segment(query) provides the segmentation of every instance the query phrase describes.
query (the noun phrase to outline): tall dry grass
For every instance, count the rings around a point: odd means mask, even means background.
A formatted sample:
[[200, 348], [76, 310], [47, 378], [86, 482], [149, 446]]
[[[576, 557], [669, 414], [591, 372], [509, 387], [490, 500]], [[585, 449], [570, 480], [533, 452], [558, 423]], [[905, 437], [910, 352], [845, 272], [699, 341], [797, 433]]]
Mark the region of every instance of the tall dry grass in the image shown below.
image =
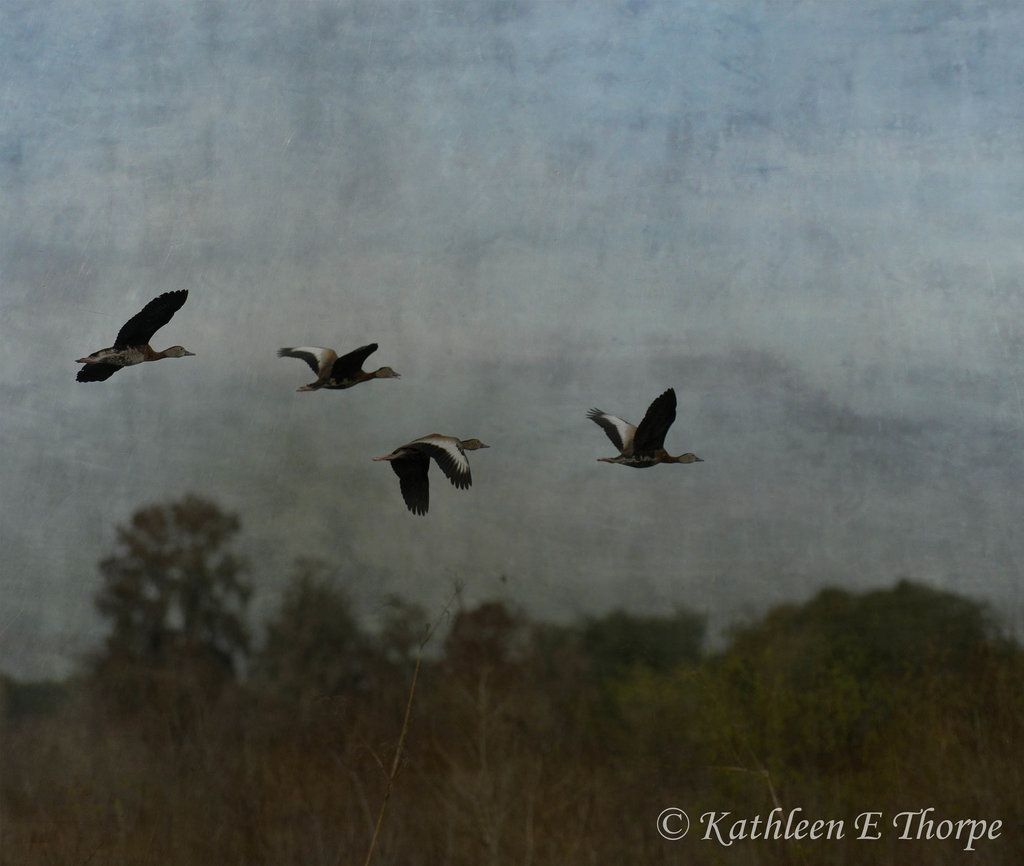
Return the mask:
[[[510, 624], [515, 641], [446, 643], [442, 655], [335, 694], [291, 702], [251, 686], [228, 683], [213, 691], [186, 677], [165, 676], [141, 707], [111, 709], [87, 680], [75, 684], [58, 708], [7, 718], [0, 747], [0, 863], [16, 866], [43, 864], [366, 864], [471, 866], [509, 864], [677, 863], [708, 864], [1016, 864], [1024, 846], [1024, 658], [1018, 649], [994, 645], [961, 664], [930, 663], [886, 683], [885, 712], [869, 712], [874, 688], [837, 669], [813, 672], [814, 689], [795, 690], [782, 651], [738, 651], [656, 672], [639, 664], [609, 680], [589, 676], [582, 643], [564, 642], [554, 665], [531, 649], [529, 624]], [[954, 840], [899, 840], [891, 830], [878, 841], [839, 840], [740, 841], [728, 848], [702, 839], [696, 825], [685, 840], [669, 843], [656, 833], [655, 818], [667, 805], [685, 808], [694, 822], [704, 810], [730, 810], [736, 816], [766, 815], [774, 806], [849, 823], [861, 812], [935, 808], [937, 816], [1002, 819], [1002, 835], [967, 855]]]

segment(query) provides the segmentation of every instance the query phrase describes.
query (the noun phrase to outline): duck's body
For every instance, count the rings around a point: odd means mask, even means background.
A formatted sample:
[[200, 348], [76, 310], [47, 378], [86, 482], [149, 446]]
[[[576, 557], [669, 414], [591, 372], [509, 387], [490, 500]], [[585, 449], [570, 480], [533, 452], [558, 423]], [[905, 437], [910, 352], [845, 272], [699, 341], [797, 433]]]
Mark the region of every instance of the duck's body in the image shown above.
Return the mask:
[[174, 346], [162, 351], [156, 351], [148, 344], [155, 332], [168, 323], [175, 313], [186, 302], [188, 295], [188, 290], [179, 290], [162, 294], [151, 301], [121, 328], [112, 346], [93, 353], [75, 361], [85, 365], [77, 374], [77, 382], [105, 381], [121, 368], [159, 359], [191, 356], [195, 354], [180, 346]]
[[689, 452], [676, 456], [669, 455], [664, 448], [664, 439], [676, 416], [676, 394], [671, 387], [652, 402], [639, 426], [635, 427], [622, 419], [595, 408], [588, 411], [587, 416], [601, 427], [621, 454], [615, 457], [598, 458], [598, 462], [605, 462], [640, 468], [645, 468], [663, 463], [685, 463], [704, 462], [701, 458]]
[[470, 488], [472, 481], [469, 462], [465, 452], [490, 447], [476, 438], [464, 440], [435, 433], [414, 440], [396, 449], [388, 455], [372, 458], [376, 461], [389, 461], [400, 482], [401, 493], [409, 510], [415, 515], [425, 515], [429, 507], [429, 486], [427, 474], [432, 457], [454, 486], [459, 489]]
[[363, 371], [362, 366], [368, 356], [378, 349], [378, 344], [372, 343], [339, 357], [334, 350], [323, 347], [292, 347], [280, 348], [277, 356], [297, 358], [306, 362], [318, 377], [316, 381], [298, 388], [298, 392], [322, 389], [347, 389], [363, 382], [378, 378], [399, 378], [399, 374], [389, 367], [382, 367], [372, 372]]

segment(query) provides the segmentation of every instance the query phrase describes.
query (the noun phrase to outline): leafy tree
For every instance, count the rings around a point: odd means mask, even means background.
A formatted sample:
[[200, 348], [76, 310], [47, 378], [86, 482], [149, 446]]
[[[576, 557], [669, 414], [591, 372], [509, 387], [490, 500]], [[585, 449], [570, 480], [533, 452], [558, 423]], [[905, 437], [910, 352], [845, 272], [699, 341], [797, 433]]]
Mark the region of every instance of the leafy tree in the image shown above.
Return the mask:
[[369, 639], [360, 627], [349, 595], [327, 575], [327, 566], [318, 560], [301, 558], [297, 561], [277, 612], [267, 624], [265, 640], [254, 661], [254, 678], [280, 697], [300, 701], [329, 696], [358, 687], [365, 681], [370, 660]]
[[70, 682], [60, 682], [51, 680], [22, 682], [6, 675], [0, 675], [0, 728], [5, 718], [18, 719], [31, 716], [51, 715], [60, 709], [74, 694], [74, 684]]
[[653, 741], [672, 725], [673, 734], [663, 742], [679, 744], [684, 741], [684, 727], [678, 722], [688, 714], [691, 688], [681, 685], [699, 660], [706, 626], [705, 616], [681, 607], [660, 616], [639, 616], [620, 610], [565, 626], [549, 626], [535, 630], [537, 653], [548, 682], [559, 682], [559, 704], [578, 719], [585, 734], [584, 747], [597, 751], [611, 742], [633, 758], [646, 742]]
[[721, 761], [743, 762], [750, 754], [765, 763], [821, 769], [861, 765], [898, 707], [915, 703], [917, 690], [936, 676], [968, 671], [975, 661], [997, 645], [985, 608], [974, 601], [904, 580], [892, 588], [858, 594], [828, 588], [802, 606], [783, 605], [770, 612], [763, 622], [735, 633], [730, 647], [705, 665], [702, 729], [719, 745]]
[[683, 663], [694, 663], [699, 659], [706, 626], [705, 616], [686, 609], [678, 609], [667, 616], [635, 616], [619, 609], [603, 617], [588, 620], [583, 630], [583, 646], [588, 657], [593, 678], [598, 681], [620, 677], [639, 667], [660, 673], [669, 671]]
[[249, 636], [244, 616], [251, 589], [244, 578], [245, 563], [228, 548], [240, 525], [237, 516], [223, 512], [214, 502], [189, 494], [179, 501], [140, 509], [132, 517], [128, 525], [117, 528], [117, 551], [98, 565], [104, 582], [94, 601], [101, 615], [111, 623], [101, 666], [124, 665], [159, 670], [199, 664], [229, 675], [249, 651]]

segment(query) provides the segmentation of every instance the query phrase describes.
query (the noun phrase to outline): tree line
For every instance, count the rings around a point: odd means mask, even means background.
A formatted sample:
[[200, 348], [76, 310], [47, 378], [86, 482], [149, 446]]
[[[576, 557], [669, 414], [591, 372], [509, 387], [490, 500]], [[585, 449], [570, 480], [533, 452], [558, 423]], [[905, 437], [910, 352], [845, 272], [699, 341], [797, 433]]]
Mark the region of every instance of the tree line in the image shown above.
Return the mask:
[[720, 649], [707, 649], [705, 617], [684, 608], [645, 618], [621, 610], [567, 624], [538, 623], [502, 601], [466, 606], [450, 598], [437, 632], [438, 615], [393, 597], [370, 629], [330, 567], [314, 559], [297, 559], [279, 603], [255, 640], [247, 613], [252, 594], [246, 561], [234, 552], [241, 521], [204, 498], [189, 497], [140, 510], [117, 531], [114, 551], [100, 562], [96, 605], [108, 627], [103, 646], [69, 683], [6, 685], [6, 724], [0, 780], [0, 862], [176, 862], [477, 864], [618, 862], [883, 863], [913, 858], [923, 863], [956, 863], [964, 852], [951, 840], [883, 837], [869, 845], [855, 840], [741, 839], [727, 849], [695, 837], [673, 843], [659, 835], [655, 821], [667, 806], [754, 816], [785, 809], [848, 822], [867, 810], [888, 815], [931, 806], [940, 817], [1002, 821], [1004, 832], [970, 853], [976, 863], [1012, 863], [1024, 840], [1024, 652], [999, 631], [983, 604], [910, 581], [860, 593], [827, 588], [805, 603], [777, 606], [760, 621], [735, 628]]

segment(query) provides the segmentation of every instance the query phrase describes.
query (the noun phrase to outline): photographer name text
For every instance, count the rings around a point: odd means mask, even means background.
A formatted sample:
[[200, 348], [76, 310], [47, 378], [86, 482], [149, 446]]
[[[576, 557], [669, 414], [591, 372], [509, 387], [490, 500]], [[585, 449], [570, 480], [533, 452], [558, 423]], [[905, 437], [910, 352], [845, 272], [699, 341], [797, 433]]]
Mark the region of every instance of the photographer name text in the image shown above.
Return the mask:
[[[937, 815], [934, 807], [897, 812], [890, 817], [880, 811], [863, 811], [850, 821], [839, 818], [806, 818], [801, 807], [787, 811], [774, 807], [769, 813], [737, 818], [732, 811], [707, 811], [699, 816], [700, 839], [728, 847], [739, 841], [752, 840], [830, 840], [850, 838], [868, 841], [880, 840], [885, 835], [894, 834], [898, 840], [925, 840], [952, 841], [960, 844], [964, 851], [974, 851], [979, 843], [998, 839], [1001, 835], [1003, 822], [997, 819], [944, 817]], [[658, 832], [668, 840], [682, 839], [690, 828], [689, 819], [682, 810], [674, 808], [663, 810], [658, 820]]]

